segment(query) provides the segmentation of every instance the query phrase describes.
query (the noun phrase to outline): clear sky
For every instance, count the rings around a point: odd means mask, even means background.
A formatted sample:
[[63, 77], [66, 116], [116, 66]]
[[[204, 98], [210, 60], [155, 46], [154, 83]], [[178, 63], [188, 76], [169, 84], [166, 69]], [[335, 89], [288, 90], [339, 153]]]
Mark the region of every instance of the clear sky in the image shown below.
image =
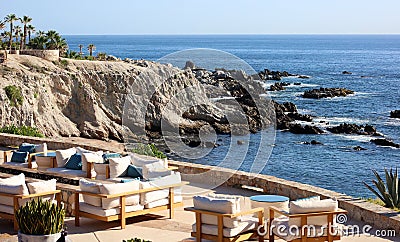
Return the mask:
[[0, 0], [0, 16], [4, 16], [9, 13], [14, 13], [19, 16], [27, 15], [33, 18], [32, 24], [38, 29], [45, 30], [54, 29], [63, 34], [207, 34], [353, 34], [383, 33], [394, 34], [400, 34], [400, 0], [229, 0], [203, 0], [199, 1], [189, 0], [77, 0], [60, 1], [56, 0]]

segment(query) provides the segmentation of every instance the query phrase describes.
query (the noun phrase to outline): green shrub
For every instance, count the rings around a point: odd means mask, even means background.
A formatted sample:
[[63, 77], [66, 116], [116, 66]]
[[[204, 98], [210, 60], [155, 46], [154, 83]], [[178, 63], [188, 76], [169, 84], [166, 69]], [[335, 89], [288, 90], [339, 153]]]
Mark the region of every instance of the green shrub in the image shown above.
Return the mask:
[[166, 158], [168, 157], [153, 144], [137, 144], [135, 148], [132, 149], [132, 152], [143, 155], [145, 155], [159, 158], [161, 159]]
[[68, 61], [64, 59], [61, 59], [59, 62], [62, 67], [66, 68], [68, 65]]
[[150, 240], [146, 240], [137, 238], [131, 238], [133, 239], [123, 240], [123, 242], [152, 242]]
[[28, 126], [22, 126], [18, 127], [14, 125], [9, 125], [11, 126], [5, 126], [1, 128], [0, 129], [0, 133], [4, 133], [20, 135], [24, 136], [39, 137], [44, 137], [44, 136], [37, 128]]
[[64, 225], [65, 211], [62, 207], [55, 204], [50, 201], [44, 201], [41, 199], [34, 199], [29, 201], [24, 205], [16, 211], [15, 215], [20, 231], [25, 234], [34, 235], [46, 235], [58, 233], [62, 232]]
[[11, 86], [6, 86], [4, 89], [8, 98], [10, 101], [11, 106], [15, 106], [22, 105], [23, 103], [23, 98], [22, 93], [20, 88], [14, 85], [9, 85]]

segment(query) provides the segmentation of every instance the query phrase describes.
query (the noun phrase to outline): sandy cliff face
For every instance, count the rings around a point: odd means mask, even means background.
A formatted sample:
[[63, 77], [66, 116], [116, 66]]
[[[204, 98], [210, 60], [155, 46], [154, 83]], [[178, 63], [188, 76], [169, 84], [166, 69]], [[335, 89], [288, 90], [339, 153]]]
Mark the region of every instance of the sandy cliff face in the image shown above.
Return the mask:
[[[59, 63], [53, 63], [36, 57], [26, 56], [10, 55], [8, 60], [0, 66], [0, 126], [14, 124], [36, 126], [47, 136], [78, 136], [101, 139], [111, 139], [123, 141], [127, 130], [122, 128], [123, 118], [125, 123], [133, 131], [153, 137], [160, 135], [160, 130], [163, 122], [168, 126], [180, 127], [184, 131], [189, 132], [206, 124], [210, 124], [219, 132], [230, 132], [227, 122], [227, 114], [221, 109], [220, 104], [210, 102], [208, 88], [201, 84], [194, 71], [190, 70], [183, 71], [170, 66], [147, 61], [111, 62], [67, 60]], [[21, 88], [24, 99], [23, 104], [18, 106], [12, 106], [4, 90], [8, 85], [14, 85]], [[255, 121], [257, 114], [244, 99], [245, 110], [251, 110], [254, 116], [248, 115], [250, 127], [254, 132], [261, 127], [261, 121]], [[222, 93], [235, 93], [231, 86], [224, 88], [222, 84], [218, 83], [222, 88]], [[262, 107], [264, 111], [270, 108], [266, 105]], [[266, 119], [265, 124], [271, 123], [271, 119]], [[247, 99], [241, 94], [236, 97]], [[182, 93], [183, 88], [188, 91]], [[231, 110], [231, 115], [236, 110]], [[158, 85], [158, 89], [153, 88]]]

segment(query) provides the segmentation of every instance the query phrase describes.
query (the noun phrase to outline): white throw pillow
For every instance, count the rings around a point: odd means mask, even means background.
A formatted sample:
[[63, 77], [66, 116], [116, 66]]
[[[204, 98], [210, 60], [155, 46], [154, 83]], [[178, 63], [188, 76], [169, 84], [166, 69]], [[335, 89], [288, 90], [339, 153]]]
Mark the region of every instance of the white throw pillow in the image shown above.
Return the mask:
[[90, 152], [82, 153], [82, 169], [83, 171], [87, 171], [87, 163], [103, 163], [103, 156], [102, 158], [103, 152], [101, 151], [99, 152]]
[[[140, 184], [140, 188], [143, 189], [158, 187], [181, 183], [181, 176], [179, 172], [177, 172], [167, 176], [147, 182], [141, 182]], [[141, 205], [145, 205], [152, 202], [169, 197], [169, 189], [163, 189], [165, 190], [160, 190], [141, 194]], [[181, 196], [181, 187], [176, 187], [174, 190], [174, 196]]]
[[[56, 179], [50, 179], [52, 180], [27, 183], [28, 191], [29, 189], [29, 194], [36, 194], [46, 192], [55, 191], [56, 189]], [[41, 197], [42, 199], [47, 200], [54, 200], [54, 195], [47, 195], [49, 196], [45, 196]]]
[[[100, 187], [100, 191], [102, 194], [106, 194], [108, 195], [113, 194], [117, 194], [131, 191], [135, 191], [139, 190], [140, 186], [140, 181], [130, 181], [132, 182], [124, 183], [106, 184], [102, 184]], [[121, 206], [120, 205], [120, 197], [116, 197], [118, 198], [102, 198], [102, 208], [104, 209], [108, 209]], [[126, 196], [126, 201], [125, 199], [126, 206], [133, 205], [139, 205], [140, 199], [139, 193], [134, 195]]]
[[143, 177], [145, 179], [150, 179], [167, 176], [172, 174], [173, 173], [172, 171], [167, 169], [159, 162], [155, 162], [153, 163], [147, 164], [142, 167]]
[[76, 152], [76, 148], [69, 148], [71, 149], [61, 150], [56, 150], [56, 155], [57, 167], [61, 168], [62, 166], [63, 168], [71, 156], [75, 154]]
[[[322, 200], [304, 200], [292, 201], [290, 202], [289, 211], [290, 214], [299, 214], [308, 213], [323, 212], [327, 212], [336, 211], [338, 208], [338, 201], [331, 199], [326, 199]], [[321, 216], [317, 216], [309, 217], [307, 224], [312, 225], [320, 226], [324, 226], [328, 224], [327, 221], [327, 215], [323, 215]], [[290, 218], [289, 221], [289, 226], [301, 226], [301, 218]]]
[[132, 164], [138, 167], [144, 167], [144, 165], [153, 163], [157, 162], [161, 164], [164, 168], [168, 168], [168, 164], [167, 159], [159, 159], [154, 157], [150, 157], [133, 153], [129, 153], [130, 158], [131, 156]]
[[25, 184], [25, 177], [24, 173], [21, 173], [21, 174], [9, 177], [10, 178], [4, 178], [0, 179], [0, 184], [11, 185], [18, 185]]
[[131, 160], [130, 156], [124, 156], [126, 157], [116, 158], [111, 158], [109, 159], [110, 177], [111, 179], [126, 175], [128, 166], [131, 164]]
[[43, 153], [46, 153], [47, 151], [47, 143], [45, 143], [41, 144], [35, 145], [35, 152], [37, 153], [41, 153], [39, 152]]
[[196, 209], [212, 211], [214, 212], [226, 214], [234, 214], [240, 212], [240, 202], [241, 202], [239, 197], [225, 198], [215, 198], [207, 196], [194, 196], [193, 199], [194, 206]]
[[[89, 181], [85, 179], [80, 179], [79, 181], [79, 185], [81, 190], [87, 192], [98, 194], [100, 193], [100, 187], [102, 184], [100, 183]], [[102, 206], [102, 202], [100, 197], [97, 197], [83, 194], [83, 201], [88, 204], [95, 206], [100, 207]]]
[[106, 179], [106, 172], [107, 168], [109, 165], [110, 164], [94, 163], [94, 169], [96, 176], [96, 178], [97, 180]]

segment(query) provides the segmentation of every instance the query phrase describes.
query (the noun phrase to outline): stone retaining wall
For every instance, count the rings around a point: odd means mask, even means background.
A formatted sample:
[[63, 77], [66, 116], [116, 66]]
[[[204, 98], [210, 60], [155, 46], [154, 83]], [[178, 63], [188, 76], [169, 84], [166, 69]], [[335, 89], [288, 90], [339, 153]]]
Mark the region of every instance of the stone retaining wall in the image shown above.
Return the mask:
[[19, 50], [19, 54], [22, 55], [30, 55], [38, 57], [51, 61], [57, 61], [59, 58], [59, 50]]
[[[274, 194], [286, 196], [292, 200], [300, 198], [318, 195], [322, 198], [332, 198], [336, 197], [339, 201], [339, 206], [348, 211], [348, 216], [377, 228], [384, 229], [392, 229], [396, 230], [397, 234], [400, 234], [400, 213], [394, 211], [368, 202], [363, 200], [332, 191], [317, 187], [286, 180], [271, 176], [249, 173], [222, 168], [190, 163], [175, 161], [169, 161], [170, 165], [176, 166], [181, 173], [183, 179], [195, 183], [205, 183], [233, 187], [249, 186], [261, 189], [268, 194]], [[116, 150], [116, 148], [111, 146], [105, 147], [79, 142], [63, 142], [56, 139], [26, 137], [7, 134], [0, 134], [0, 145], [19, 145], [23, 142], [40, 143], [47, 142], [49, 149], [64, 149], [77, 146], [92, 150]], [[73, 195], [73, 190], [77, 187], [60, 183], [60, 187], [63, 192], [63, 200], [66, 204], [68, 215], [72, 211]]]
[[86, 143], [82, 141], [66, 141], [61, 138], [43, 138], [23, 136], [10, 134], [0, 133], [0, 146], [19, 146], [22, 142], [31, 143], [46, 143], [49, 150], [65, 149], [75, 147], [81, 147], [85, 149], [94, 150], [94, 151], [103, 150], [113, 152], [121, 152], [121, 149], [119, 147], [115, 147], [111, 145], [107, 145], [108, 143], [104, 141], [98, 143], [100, 144], [96, 145], [92, 143]]

